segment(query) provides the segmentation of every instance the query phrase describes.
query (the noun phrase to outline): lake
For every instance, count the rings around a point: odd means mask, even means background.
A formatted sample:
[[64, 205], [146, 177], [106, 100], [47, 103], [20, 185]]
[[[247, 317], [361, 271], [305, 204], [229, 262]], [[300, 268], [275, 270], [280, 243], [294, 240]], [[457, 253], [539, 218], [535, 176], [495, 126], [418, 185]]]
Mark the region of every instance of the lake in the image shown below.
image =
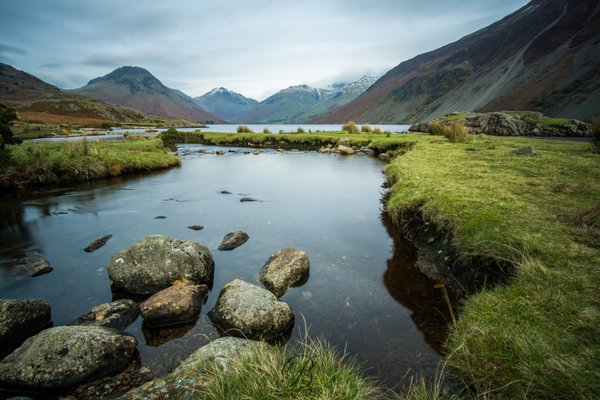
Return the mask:
[[[68, 324], [97, 305], [118, 298], [123, 294], [112, 291], [106, 268], [109, 259], [119, 251], [152, 234], [161, 234], [202, 243], [211, 250], [215, 263], [214, 283], [198, 322], [178, 328], [148, 331], [139, 317], [126, 331], [138, 337], [141, 363], [156, 375], [163, 374], [196, 349], [219, 335], [207, 316], [223, 286], [237, 277], [257, 284], [259, 270], [275, 250], [290, 246], [306, 250], [311, 262], [310, 279], [303, 286], [289, 289], [281, 300], [290, 304], [297, 318], [291, 342], [302, 337], [307, 328], [311, 337], [322, 337], [360, 362], [364, 372], [390, 387], [401, 385], [413, 376], [434, 377], [438, 365], [449, 316], [442, 292], [415, 268], [416, 251], [411, 244], [396, 234], [381, 212], [385, 165], [377, 159], [359, 155], [348, 157], [312, 152], [278, 152], [266, 149], [255, 155], [244, 149], [225, 149], [225, 155], [214, 155], [214, 146], [187, 145], [178, 147], [183, 164], [179, 167], [146, 175], [122, 177], [48, 190], [18, 198], [1, 198], [0, 253], [0, 292], [2, 298], [40, 298], [51, 303], [54, 326]], [[39, 250], [54, 267], [54, 272], [33, 278], [18, 276], [16, 262], [28, 250]], [[233, 251], [221, 252], [216, 249], [225, 234], [238, 230], [247, 231], [251, 240]], [[92, 253], [82, 251], [92, 240], [109, 233], [114, 235], [105, 246]], [[241, 196], [252, 196], [261, 202], [240, 202]], [[205, 230], [192, 231], [188, 225], [205, 225]]]

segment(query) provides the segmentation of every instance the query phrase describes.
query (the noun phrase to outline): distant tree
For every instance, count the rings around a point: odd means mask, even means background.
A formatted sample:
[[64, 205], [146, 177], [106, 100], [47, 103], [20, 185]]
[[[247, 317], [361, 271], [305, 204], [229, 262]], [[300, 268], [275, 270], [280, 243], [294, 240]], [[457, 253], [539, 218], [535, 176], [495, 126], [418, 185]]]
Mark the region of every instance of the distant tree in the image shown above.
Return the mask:
[[16, 112], [13, 109], [8, 107], [4, 104], [0, 103], [0, 152], [5, 153], [5, 144], [18, 144], [22, 143], [22, 139], [14, 136], [11, 128], [12, 122], [18, 119]]

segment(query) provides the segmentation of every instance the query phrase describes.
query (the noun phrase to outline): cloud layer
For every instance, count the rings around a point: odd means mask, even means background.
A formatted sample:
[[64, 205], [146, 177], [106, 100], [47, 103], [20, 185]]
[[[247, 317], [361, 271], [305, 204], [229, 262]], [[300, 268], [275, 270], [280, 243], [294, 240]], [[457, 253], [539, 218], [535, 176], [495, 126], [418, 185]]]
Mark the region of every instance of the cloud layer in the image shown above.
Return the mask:
[[303, 83], [324, 85], [338, 81], [357, 78], [366, 73], [381, 73], [410, 58], [456, 40], [513, 12], [528, 2], [523, 0], [305, 0], [300, 2], [283, 0], [180, 0], [176, 1], [114, 0], [93, 1], [83, 0], [20, 0], [0, 2], [0, 60], [26, 71], [62, 88], [80, 87], [91, 79], [108, 73], [119, 66], [134, 65], [146, 68], [168, 86], [179, 89], [192, 96], [198, 96], [217, 86], [223, 86], [259, 100], [287, 86]]

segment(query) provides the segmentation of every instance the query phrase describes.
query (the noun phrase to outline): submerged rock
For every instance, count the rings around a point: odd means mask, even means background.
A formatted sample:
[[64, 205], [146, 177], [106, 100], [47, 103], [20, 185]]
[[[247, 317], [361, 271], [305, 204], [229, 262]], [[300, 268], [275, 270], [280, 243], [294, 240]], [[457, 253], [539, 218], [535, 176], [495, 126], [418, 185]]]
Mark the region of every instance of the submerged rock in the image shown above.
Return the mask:
[[136, 320], [140, 313], [138, 305], [133, 300], [127, 299], [121, 299], [110, 303], [106, 303], [93, 307], [90, 312], [80, 317], [73, 322], [72, 325], [101, 326], [121, 331], [126, 329], [132, 323]]
[[32, 277], [38, 276], [50, 272], [54, 269], [50, 265], [48, 261], [37, 251], [28, 251], [25, 255], [20, 261], [22, 270], [25, 275]]
[[145, 323], [151, 327], [156, 327], [188, 323], [196, 319], [200, 313], [203, 301], [209, 291], [207, 285], [195, 285], [188, 282], [182, 282], [158, 292], [140, 304], [140, 310]]
[[225, 235], [221, 243], [218, 248], [218, 250], [223, 251], [232, 250], [240, 246], [246, 242], [249, 238], [248, 234], [242, 231], [235, 231], [237, 232], [232, 232]]
[[96, 239], [89, 244], [84, 249], [85, 252], [92, 252], [102, 247], [106, 244], [108, 240], [112, 238], [113, 234], [109, 234]]
[[240, 202], [260, 202], [260, 200], [250, 197], [242, 197], [240, 200]]
[[50, 306], [46, 301], [29, 299], [27, 300], [20, 300], [0, 299], [0, 356], [7, 354], [15, 348], [20, 341], [34, 334], [51, 323], [51, 310]]
[[278, 298], [282, 296], [289, 287], [298, 286], [306, 282], [308, 278], [310, 265], [308, 255], [304, 251], [293, 248], [285, 248], [274, 253], [261, 269], [259, 277], [260, 282]]
[[157, 378], [124, 394], [120, 399], [137, 400], [188, 399], [203, 398], [203, 389], [205, 385], [205, 380], [202, 375], [207, 371], [215, 366], [222, 370], [226, 371], [231, 360], [241, 356], [246, 352], [254, 348], [261, 346], [268, 348], [266, 344], [256, 341], [231, 337], [224, 337], [215, 340], [197, 350], [180, 364], [174, 371], [163, 377]]
[[241, 280], [237, 279], [224, 286], [214, 307], [208, 314], [213, 323], [223, 332], [229, 335], [261, 340], [269, 340], [276, 339], [284, 335], [293, 327], [294, 315], [290, 307], [287, 303], [279, 301], [272, 293], [267, 290]]
[[391, 160], [392, 157], [387, 153], [382, 153], [378, 155], [378, 158], [382, 160], [383, 161], [387, 161]]
[[111, 375], [120, 371], [127, 366], [136, 352], [137, 340], [133, 336], [122, 334], [108, 328], [93, 326], [62, 326], [45, 330], [37, 335], [26, 340], [20, 348], [0, 362], [0, 385], [6, 387], [27, 389], [34, 390], [67, 387], [101, 377]]
[[188, 228], [196, 231], [201, 230], [205, 229], [204, 228], [204, 226], [200, 225], [191, 225], [193, 226], [188, 226]]
[[198, 284], [210, 282], [213, 274], [214, 262], [209, 249], [199, 243], [188, 241], [184, 241], [160, 235], [153, 235], [145, 238], [134, 245], [121, 251], [112, 258], [108, 265], [108, 273], [110, 278], [116, 286], [135, 294], [142, 294], [155, 293], [170, 286], [177, 280], [186, 280]]

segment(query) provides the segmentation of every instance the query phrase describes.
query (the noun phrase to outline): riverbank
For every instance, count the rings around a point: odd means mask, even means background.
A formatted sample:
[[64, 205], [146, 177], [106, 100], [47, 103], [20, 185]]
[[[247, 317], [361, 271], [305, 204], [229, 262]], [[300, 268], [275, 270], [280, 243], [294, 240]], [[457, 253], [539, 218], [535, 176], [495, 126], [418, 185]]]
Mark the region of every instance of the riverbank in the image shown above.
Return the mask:
[[[470, 273], [488, 275], [495, 281], [507, 282], [496, 286], [479, 281], [486, 289], [474, 291], [476, 285], [466, 289], [472, 294], [465, 300], [458, 322], [453, 326], [449, 340], [447, 362], [458, 372], [461, 379], [479, 395], [487, 394], [495, 398], [594, 398], [600, 396], [599, 362], [600, 346], [599, 276], [600, 251], [600, 158], [589, 150], [591, 144], [491, 137], [473, 139], [466, 143], [451, 143], [441, 137], [420, 137], [414, 149], [391, 163], [385, 171], [393, 184], [387, 207], [395, 221], [424, 238], [430, 254], [438, 254], [438, 264], [445, 262], [446, 274], [466, 278]], [[538, 156], [530, 157], [511, 153], [526, 146], [533, 146]]]
[[180, 161], [178, 157], [166, 151], [159, 140], [129, 140], [114, 142], [83, 140], [68, 142], [26, 142], [20, 145], [8, 145], [9, 156], [0, 167], [0, 189], [4, 191], [16, 191], [45, 185], [115, 176], [129, 173], [150, 171], [179, 165]]

